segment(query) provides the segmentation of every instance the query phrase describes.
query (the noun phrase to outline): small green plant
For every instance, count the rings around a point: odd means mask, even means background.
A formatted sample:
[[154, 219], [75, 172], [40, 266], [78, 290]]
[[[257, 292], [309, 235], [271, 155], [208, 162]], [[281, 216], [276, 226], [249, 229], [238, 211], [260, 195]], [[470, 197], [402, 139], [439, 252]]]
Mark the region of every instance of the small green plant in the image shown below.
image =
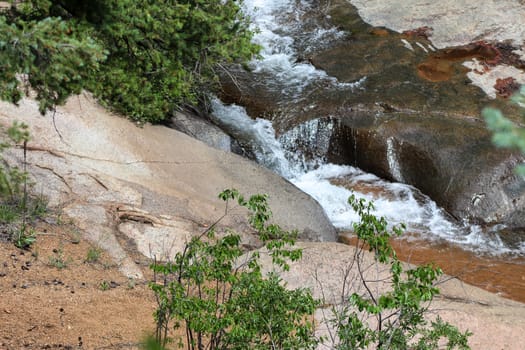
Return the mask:
[[110, 283], [104, 280], [100, 283], [99, 288], [101, 291], [105, 291], [109, 290], [111, 286], [110, 287]]
[[[169, 342], [169, 327], [184, 329], [185, 339], [178, 339], [177, 346], [192, 349], [314, 349], [323, 339], [315, 338], [311, 317], [321, 301], [315, 300], [308, 289], [287, 290], [278, 273], [274, 272], [262, 275], [258, 252], [242, 254], [239, 235], [229, 231], [220, 238], [215, 233], [215, 227], [219, 220], [200, 236], [193, 238], [173, 260], [165, 263], [155, 262], [151, 267], [155, 276], [151, 285], [157, 300], [155, 339], [147, 341], [146, 348], [164, 349]], [[350, 281], [346, 274], [341, 303], [332, 306], [333, 318], [328, 320], [335, 332], [330, 334], [334, 349], [343, 350], [374, 349], [379, 350], [396, 349], [435, 350], [444, 346], [448, 349], [469, 349], [468, 343], [469, 331], [462, 333], [455, 327], [438, 318], [430, 322], [425, 318], [428, 308], [435, 295], [440, 293], [435, 284], [443, 271], [429, 264], [405, 270], [389, 241], [390, 237], [402, 234], [403, 226], [395, 227], [389, 233], [387, 221], [372, 214], [373, 204], [351, 196], [349, 202], [361, 219], [354, 226], [358, 241], [352, 266], [357, 266], [357, 276]], [[301, 259], [301, 251], [293, 248], [296, 233], [283, 231], [279, 226], [266, 224], [271, 215], [264, 195], [251, 196], [247, 201], [236, 190], [227, 190], [219, 195], [228, 205], [231, 200], [249, 209], [249, 222], [264, 243], [275, 265], [287, 271], [289, 262]], [[387, 276], [374, 280], [364, 275], [372, 265], [378, 270], [386, 266]], [[364, 267], [366, 249], [374, 254], [375, 264]], [[357, 280], [363, 292], [345, 293], [349, 283], [355, 284]], [[388, 288], [377, 288], [377, 284], [387, 284]]]
[[90, 263], [94, 263], [98, 262], [101, 256], [102, 251], [100, 248], [91, 246], [88, 250], [85, 262]]
[[[432, 300], [439, 291], [435, 284], [442, 273], [441, 269], [428, 265], [421, 266], [405, 270], [389, 241], [390, 238], [401, 234], [403, 227], [392, 227], [392, 234], [388, 230], [388, 224], [384, 217], [379, 218], [372, 214], [373, 204], [362, 199], [358, 200], [353, 194], [349, 199], [349, 203], [360, 217], [360, 221], [354, 224], [354, 231], [358, 239], [354, 262], [357, 266], [358, 276], [363, 292], [344, 295], [342, 304], [331, 308], [334, 316], [330, 321], [338, 334], [333, 339], [338, 350], [363, 349], [373, 348], [378, 350], [403, 349], [431, 350], [438, 349], [440, 344], [446, 343], [446, 349], [469, 349], [468, 340], [469, 332], [461, 333], [456, 327], [444, 322], [439, 318], [429, 325], [425, 315]], [[387, 266], [388, 277], [366, 277], [363, 252], [367, 250], [373, 253], [376, 266]], [[380, 292], [377, 283], [390, 285], [386, 291]]]
[[[215, 224], [209, 229], [187, 243], [183, 251], [177, 254], [172, 261], [164, 263], [155, 262], [151, 267], [155, 275], [154, 281], [150, 285], [157, 299], [156, 322], [156, 342], [164, 348], [169, 340], [170, 324], [175, 328], [183, 327], [186, 337], [177, 341], [181, 347], [184, 342], [188, 349], [311, 349], [317, 346], [312, 319], [318, 303], [307, 289], [287, 290], [277, 273], [262, 274], [257, 251], [243, 256], [240, 236], [232, 231], [220, 237], [215, 234]], [[301, 257], [301, 251], [293, 248], [297, 233], [284, 231], [279, 226], [267, 223], [271, 215], [265, 195], [255, 195], [246, 200], [236, 190], [226, 190], [219, 195], [226, 203], [225, 216], [228, 211], [228, 204], [232, 201], [250, 210], [249, 221], [268, 251], [275, 265], [285, 270], [289, 268], [287, 261], [295, 261]]]
[[[23, 123], [19, 123], [15, 121], [12, 125], [5, 133], [7, 136], [8, 141], [0, 143], [0, 228], [5, 232], [9, 232], [11, 241], [19, 248], [28, 249], [35, 241], [35, 234], [34, 230], [31, 226], [35, 219], [42, 217], [47, 212], [47, 203], [43, 196], [30, 196], [28, 191], [30, 186], [26, 167], [27, 163], [27, 143], [30, 139], [27, 125]], [[22, 144], [23, 154], [23, 169], [13, 166], [9, 166], [7, 162], [3, 157], [3, 153], [7, 148]]]
[[15, 203], [22, 208], [25, 208], [27, 197], [27, 173], [25, 168], [26, 166], [26, 148], [29, 137], [28, 126], [23, 123], [19, 123], [15, 121], [7, 130], [8, 142], [4, 142], [0, 144], [0, 152], [14, 145], [23, 144], [24, 150], [24, 169], [21, 170], [17, 167], [8, 166], [4, 159], [1, 159], [0, 174], [0, 195], [5, 202]]
[[105, 270], [109, 270], [116, 267], [117, 265], [108, 261], [102, 261], [101, 264], [103, 269]]
[[61, 270], [68, 267], [70, 263], [70, 259], [66, 258], [64, 255], [62, 247], [54, 250], [54, 255], [50, 256], [49, 259], [49, 265], [53, 266], [58, 269]]
[[145, 350], [166, 350], [166, 348], [160, 344], [158, 340], [155, 337], [151, 336], [147, 336], [141, 345], [140, 349]]
[[131, 278], [128, 278], [127, 284], [127, 288], [130, 289], [134, 289], [136, 285], [136, 281], [133, 277], [129, 277]]
[[27, 249], [31, 247], [36, 240], [36, 233], [34, 229], [30, 227], [23, 225], [22, 227], [16, 228], [14, 232], [12, 233], [11, 238], [14, 244], [18, 248], [23, 249]]

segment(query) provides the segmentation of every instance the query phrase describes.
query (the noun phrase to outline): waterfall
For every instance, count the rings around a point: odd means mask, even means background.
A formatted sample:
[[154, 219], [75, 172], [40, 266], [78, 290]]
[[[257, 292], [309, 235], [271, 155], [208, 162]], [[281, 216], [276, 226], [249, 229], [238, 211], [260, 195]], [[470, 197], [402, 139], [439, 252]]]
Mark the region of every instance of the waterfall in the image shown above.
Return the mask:
[[[327, 47], [334, 41], [346, 35], [335, 27], [321, 28], [317, 26], [309, 31], [305, 29], [302, 22], [302, 14], [315, 8], [318, 4], [314, 1], [302, 0], [298, 1], [286, 0], [244, 0], [243, 5], [243, 11], [252, 19], [252, 29], [256, 32], [253, 41], [261, 46], [260, 58], [249, 63], [253, 73], [269, 73], [281, 88], [281, 92], [291, 98], [298, 98], [305, 87], [312, 83], [324, 82], [342, 88], [353, 89], [359, 87], [364, 81], [365, 77], [353, 83], [343, 83], [307, 62], [299, 62], [297, 48], [301, 46], [303, 54], [307, 54], [312, 48]], [[300, 37], [302, 41], [298, 42], [293, 37]]]
[[[308, 121], [276, 137], [272, 124], [267, 120], [250, 118], [243, 107], [235, 105], [224, 105], [219, 99], [213, 99], [212, 104], [214, 120], [253, 153], [258, 162], [289, 180], [318, 201], [334, 225], [341, 229], [349, 229], [358, 218], [346, 201], [352, 192], [359, 198], [373, 201], [376, 215], [385, 217], [390, 224], [407, 224], [407, 231], [420, 238], [432, 240], [445, 240], [474, 251], [492, 254], [504, 254], [525, 255], [525, 247], [509, 248], [499, 239], [497, 234], [489, 234], [480, 227], [457, 222], [434, 202], [413, 187], [399, 183], [388, 182], [352, 166], [328, 164], [326, 158], [336, 121], [326, 116]], [[304, 98], [299, 95], [309, 84], [317, 83], [330, 84], [351, 93], [365, 82], [366, 76], [353, 83], [344, 84], [308, 63], [298, 60], [298, 48], [307, 53], [310, 46], [327, 44], [343, 35], [336, 28], [318, 28], [307, 31], [302, 26], [302, 13], [314, 6], [314, 0], [244, 0], [244, 10], [253, 20], [253, 28], [258, 30], [253, 40], [262, 47], [261, 57], [249, 63], [253, 74], [261, 73], [261, 80], [266, 80], [271, 76], [270, 84], [290, 100]], [[394, 178], [402, 183], [403, 178], [398, 156], [398, 145], [391, 137], [387, 142], [387, 161]], [[299, 37], [301, 42], [294, 40]]]
[[285, 178], [292, 178], [294, 171], [293, 167], [288, 161], [284, 155], [284, 151], [281, 145], [275, 138], [275, 132], [270, 121], [260, 118], [253, 120], [248, 116], [244, 107], [235, 105], [227, 106], [223, 105], [219, 99], [213, 98], [211, 102], [213, 113], [214, 121], [238, 140], [242, 145], [250, 150], [255, 156], [258, 163], [272, 170]]
[[401, 168], [397, 153], [395, 148], [394, 139], [393, 137], [388, 137], [386, 141], [387, 148], [386, 153], [388, 163], [390, 172], [395, 180], [399, 182], [404, 182], [403, 176], [401, 172]]
[[282, 135], [277, 140], [270, 122], [262, 119], [251, 120], [243, 106], [225, 105], [215, 98], [212, 103], [214, 120], [227, 129], [231, 135], [240, 140], [255, 154], [258, 162], [289, 180], [295, 185], [318, 201], [334, 225], [339, 229], [348, 230], [358, 218], [346, 200], [352, 194], [369, 201], [373, 201], [376, 215], [385, 217], [390, 225], [405, 224], [407, 231], [425, 239], [436, 240], [443, 239], [474, 251], [493, 254], [503, 254], [524, 255], [521, 247], [512, 249], [508, 247], [494, 234], [487, 236], [479, 226], [459, 224], [434, 202], [415, 188], [401, 183], [389, 182], [350, 165], [338, 165], [326, 163], [325, 155], [328, 148], [334, 121], [329, 119], [317, 119], [304, 123]]
[[279, 136], [278, 141], [282, 146], [288, 158], [297, 170], [295, 174], [300, 174], [318, 167], [326, 162], [326, 155], [328, 152], [335, 122], [331, 117], [326, 119], [316, 119], [308, 121], [290, 130]]

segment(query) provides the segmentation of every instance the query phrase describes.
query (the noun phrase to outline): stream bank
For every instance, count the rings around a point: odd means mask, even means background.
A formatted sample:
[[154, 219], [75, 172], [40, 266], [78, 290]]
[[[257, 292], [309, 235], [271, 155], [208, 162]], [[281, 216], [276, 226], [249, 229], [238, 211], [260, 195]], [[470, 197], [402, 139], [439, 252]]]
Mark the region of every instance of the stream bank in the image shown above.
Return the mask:
[[[379, 200], [354, 183], [337, 191], [325, 182], [341, 182], [340, 177], [353, 172], [347, 166], [357, 167], [398, 184], [380, 184], [378, 192], [392, 192], [395, 200], [382, 199], [377, 213], [393, 223], [406, 222], [410, 230], [417, 229], [418, 243], [434, 248], [433, 252], [400, 246], [406, 257], [431, 255], [431, 260], [442, 261], [447, 271], [458, 275], [462, 267], [474, 265], [470, 281], [523, 301], [523, 287], [514, 288], [512, 281], [521, 278], [525, 245], [525, 181], [512, 171], [525, 158], [519, 153], [494, 148], [480, 112], [488, 105], [501, 109], [514, 120], [519, 120], [520, 110], [506, 99], [523, 79], [524, 57], [522, 49], [524, 35], [519, 16], [525, 9], [523, 2], [511, 0], [483, 5], [468, 1], [462, 5], [449, 0], [437, 6], [420, 6], [421, 1], [383, 3], [362, 1], [281, 1], [257, 2], [258, 10], [253, 10], [251, 1], [247, 1], [247, 10], [259, 31], [255, 39], [263, 48], [262, 58], [251, 62], [249, 71], [232, 66], [232, 76], [224, 77], [221, 99], [226, 106], [215, 107], [216, 122], [250, 149], [258, 161], [290, 180], [319, 201], [334, 224], [341, 229], [350, 228], [353, 218], [344, 205], [351, 189], [370, 199]], [[489, 282], [490, 273], [479, 273], [495, 266], [509, 283]], [[397, 16], [397, 10], [415, 7], [419, 14], [407, 16]], [[404, 188], [399, 183], [416, 186], [417, 190]], [[470, 18], [470, 6], [475, 9], [475, 19]], [[512, 7], [512, 17], [501, 16]]]
[[[465, 250], [444, 241], [440, 243], [411, 239], [398, 239], [390, 240], [398, 257], [403, 261], [415, 265], [434, 264], [442, 269], [445, 274], [455, 277], [467, 283], [506, 298], [525, 303], [525, 257], [500, 257], [479, 255], [473, 252]], [[341, 242], [355, 246], [355, 237], [350, 233], [342, 232], [340, 238]]]

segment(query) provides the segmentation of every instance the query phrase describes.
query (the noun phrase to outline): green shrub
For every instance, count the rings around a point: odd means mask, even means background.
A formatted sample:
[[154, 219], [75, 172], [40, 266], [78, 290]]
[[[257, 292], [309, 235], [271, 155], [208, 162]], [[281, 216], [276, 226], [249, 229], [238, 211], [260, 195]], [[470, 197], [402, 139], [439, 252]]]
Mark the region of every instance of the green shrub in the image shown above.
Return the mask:
[[[12, 126], [5, 132], [8, 140], [0, 144], [0, 228], [18, 248], [28, 249], [36, 241], [36, 235], [34, 230], [31, 226], [32, 222], [46, 213], [47, 208], [45, 199], [41, 196], [30, 196], [29, 191], [30, 185], [26, 168], [26, 149], [29, 138], [28, 126], [22, 123], [14, 122]], [[23, 158], [23, 169], [13, 166], [9, 166], [2, 156], [4, 149], [22, 144]]]
[[[354, 231], [358, 238], [357, 249], [353, 263], [357, 266], [359, 283], [362, 285], [364, 292], [343, 296], [343, 303], [332, 308], [334, 317], [330, 321], [337, 334], [333, 339], [336, 343], [336, 349], [342, 350], [367, 349], [408, 349], [429, 350], [439, 349], [444, 341], [447, 349], [469, 349], [468, 340], [469, 332], [461, 333], [456, 327], [442, 321], [439, 317], [429, 325], [425, 316], [431, 301], [440, 292], [435, 284], [442, 273], [441, 269], [428, 265], [420, 266], [406, 270], [398, 258], [389, 241], [392, 236], [400, 235], [403, 227], [393, 227], [390, 234], [385, 218], [372, 215], [373, 205], [362, 199], [358, 200], [352, 195], [349, 199], [349, 203], [360, 217], [360, 221], [354, 224]], [[377, 264], [389, 266], [389, 277], [378, 280], [364, 276], [365, 269], [363, 255], [365, 250], [371, 251]], [[377, 283], [390, 285], [390, 289], [382, 293], [378, 292]]]
[[[163, 348], [167, 345], [170, 328], [183, 328], [186, 339], [178, 339], [178, 346], [192, 349], [312, 349], [327, 339], [314, 337], [313, 313], [321, 304], [321, 300], [315, 300], [308, 289], [289, 290], [275, 271], [263, 276], [257, 252], [243, 254], [240, 245], [240, 236], [232, 232], [217, 238], [214, 225], [200, 236], [193, 238], [172, 261], [150, 265], [156, 277], [151, 285], [157, 300], [155, 341], [147, 340], [146, 349]], [[348, 200], [361, 219], [353, 226], [359, 241], [352, 265], [358, 268], [357, 278], [365, 293], [344, 295], [341, 303], [332, 307], [333, 317], [328, 320], [335, 333], [331, 335], [335, 349], [345, 350], [370, 349], [403, 349], [434, 350], [445, 344], [447, 349], [468, 349], [468, 332], [462, 333], [455, 327], [438, 318], [429, 323], [426, 318], [429, 304], [439, 292], [435, 284], [442, 273], [440, 269], [427, 265], [405, 270], [389, 242], [390, 236], [402, 234], [402, 227], [394, 227], [390, 233], [385, 219], [372, 215], [373, 205], [353, 196]], [[301, 251], [293, 248], [296, 233], [283, 231], [279, 226], [266, 224], [271, 215], [264, 195], [251, 196], [247, 201], [234, 190], [226, 190], [219, 196], [227, 202], [233, 200], [250, 210], [249, 221], [265, 245], [275, 265], [286, 271], [289, 267], [287, 262], [301, 259]], [[374, 252], [376, 267], [388, 265], [389, 276], [379, 281], [370, 281], [364, 275], [364, 255], [365, 249]], [[381, 294], [371, 285], [377, 282], [389, 284], [390, 289]]]
[[[155, 282], [150, 284], [157, 299], [155, 318], [157, 323], [156, 340], [164, 347], [167, 343], [171, 320], [175, 328], [183, 327], [186, 335], [187, 349], [313, 349], [317, 343], [313, 333], [314, 328], [311, 318], [318, 303], [307, 289], [287, 290], [278, 275], [272, 272], [265, 276], [261, 272], [258, 253], [254, 252], [244, 256], [239, 235], [232, 232], [217, 238], [213, 227], [187, 243], [183, 252], [177, 254], [172, 262], [152, 264], [151, 268], [155, 273]], [[235, 191], [227, 190], [220, 195], [225, 201], [236, 200], [238, 204], [250, 210], [250, 223], [266, 246], [276, 265], [284, 269], [288, 267], [286, 261], [299, 259], [302, 251], [292, 248], [296, 233], [283, 231], [279, 226], [266, 224], [271, 215], [267, 203], [266, 196], [260, 195], [253, 196], [246, 200]]]
[[249, 29], [249, 20], [241, 11], [241, 0], [182, 0], [178, 1], [158, 0], [94, 0], [90, 1], [30, 0], [11, 7], [0, 14], [0, 98], [17, 104], [24, 90], [16, 76], [24, 73], [28, 85], [36, 91], [42, 113], [65, 101], [67, 97], [84, 89], [90, 90], [111, 108], [141, 123], [162, 121], [170, 116], [174, 110], [188, 103], [194, 104], [210, 90], [217, 86], [217, 69], [222, 69], [224, 63], [248, 61], [258, 50], [258, 46], [251, 43], [252, 33]]

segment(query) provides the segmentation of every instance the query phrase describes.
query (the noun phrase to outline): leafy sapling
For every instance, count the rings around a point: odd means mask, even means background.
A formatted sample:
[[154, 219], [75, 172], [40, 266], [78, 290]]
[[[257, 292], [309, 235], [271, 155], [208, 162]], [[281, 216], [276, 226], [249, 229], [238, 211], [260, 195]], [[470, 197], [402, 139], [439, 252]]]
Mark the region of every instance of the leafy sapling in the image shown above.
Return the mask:
[[[155, 281], [150, 285], [156, 295], [157, 307], [155, 318], [157, 323], [156, 340], [162, 346], [167, 345], [171, 327], [185, 329], [185, 339], [179, 339], [179, 344], [185, 344], [187, 349], [313, 349], [316, 345], [312, 315], [318, 303], [307, 289], [288, 290], [277, 273], [263, 275], [257, 252], [245, 254], [242, 249], [240, 235], [230, 231], [220, 237], [216, 235], [215, 228], [220, 220], [201, 235], [193, 238], [173, 260], [165, 263], [155, 262], [151, 267], [155, 275]], [[246, 199], [235, 190], [226, 190], [219, 195], [226, 203], [225, 216], [232, 202], [249, 210], [249, 223], [256, 232], [272, 257], [274, 264], [284, 269], [288, 268], [287, 262], [299, 259], [302, 251], [292, 248], [297, 233], [284, 231], [279, 226], [267, 223], [271, 216], [266, 195], [256, 195]]]
[[[469, 331], [462, 333], [454, 326], [444, 322], [440, 318], [429, 324], [426, 317], [430, 303], [439, 292], [436, 283], [443, 270], [430, 265], [406, 269], [399, 260], [390, 242], [391, 237], [400, 235], [404, 226], [393, 227], [391, 233], [384, 217], [378, 217], [373, 214], [373, 204], [352, 195], [349, 199], [349, 203], [360, 217], [360, 221], [354, 224], [354, 231], [358, 239], [354, 262], [357, 266], [360, 283], [364, 292], [343, 296], [343, 304], [331, 308], [334, 316], [330, 321], [337, 334], [336, 349], [342, 350], [375, 348], [379, 350], [402, 349], [437, 350], [444, 341], [447, 349], [468, 349]], [[377, 266], [388, 266], [388, 277], [376, 279], [365, 276], [364, 259], [363, 251], [372, 251]], [[389, 288], [381, 292], [379, 288], [375, 288], [378, 283], [388, 284]]]

